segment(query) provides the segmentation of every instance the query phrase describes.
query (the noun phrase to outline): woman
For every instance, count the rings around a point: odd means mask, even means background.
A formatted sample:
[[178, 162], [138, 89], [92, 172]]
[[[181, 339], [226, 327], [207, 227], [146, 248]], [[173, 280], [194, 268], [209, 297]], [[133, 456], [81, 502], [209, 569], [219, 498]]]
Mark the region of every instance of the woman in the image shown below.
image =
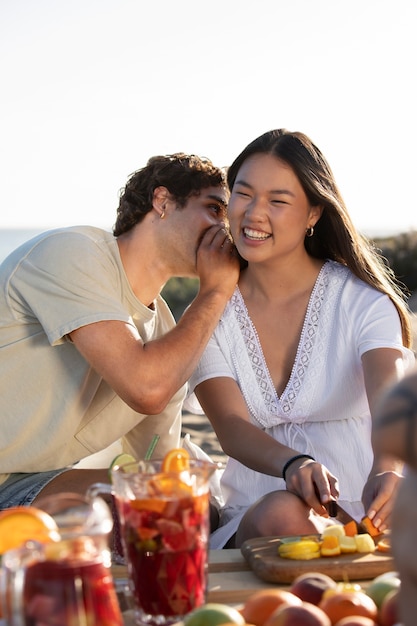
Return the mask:
[[273, 130], [252, 141], [228, 169], [228, 182], [231, 193], [228, 212], [232, 237], [246, 267], [190, 382], [229, 459], [221, 482], [226, 503], [220, 512], [220, 527], [212, 536], [212, 548], [239, 546], [250, 537], [319, 532], [329, 520], [325, 504], [334, 498], [358, 520], [366, 512], [381, 531], [389, 524], [393, 496], [400, 478], [401, 464], [373, 454], [371, 443], [372, 414], [379, 392], [414, 363], [408, 309], [391, 272], [352, 224], [328, 163], [315, 145], [303, 133]]

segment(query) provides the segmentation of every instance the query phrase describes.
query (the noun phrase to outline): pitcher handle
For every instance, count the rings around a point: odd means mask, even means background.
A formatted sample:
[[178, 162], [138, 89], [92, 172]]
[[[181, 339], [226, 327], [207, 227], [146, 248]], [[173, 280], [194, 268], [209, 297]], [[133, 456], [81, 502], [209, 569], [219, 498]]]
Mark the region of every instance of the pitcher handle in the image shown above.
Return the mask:
[[92, 483], [87, 490], [86, 494], [87, 498], [92, 499], [98, 497], [102, 494], [115, 495], [114, 489], [112, 485], [107, 483]]
[[10, 626], [25, 626], [26, 622], [23, 607], [23, 596], [25, 581], [26, 570], [28, 565], [36, 561], [43, 560], [44, 556], [42, 545], [34, 541], [28, 541], [24, 546], [7, 551], [3, 554], [0, 575], [0, 605], [5, 623]]

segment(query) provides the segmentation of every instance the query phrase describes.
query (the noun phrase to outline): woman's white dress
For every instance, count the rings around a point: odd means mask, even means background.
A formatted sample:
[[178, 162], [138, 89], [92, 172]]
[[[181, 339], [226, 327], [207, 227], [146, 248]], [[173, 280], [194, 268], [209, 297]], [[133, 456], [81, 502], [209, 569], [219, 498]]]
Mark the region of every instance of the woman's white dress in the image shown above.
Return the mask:
[[[378, 348], [393, 348], [402, 352], [406, 369], [414, 364], [413, 352], [403, 346], [400, 321], [397, 311], [390, 299], [354, 276], [348, 268], [328, 260], [322, 267], [311, 295], [291, 376], [282, 395], [278, 397], [268, 371], [258, 337], [238, 287], [229, 302], [190, 382], [191, 391], [201, 382], [207, 379], [226, 376], [236, 380], [245, 398], [252, 423], [292, 449], [312, 455], [339, 478], [340, 504], [358, 519], [364, 514], [361, 499], [362, 490], [372, 465], [371, 432], [371, 419], [365, 390], [361, 358], [365, 352]], [[283, 479], [257, 472], [229, 457], [221, 482], [225, 504], [221, 510], [221, 526], [211, 535], [211, 548], [221, 548], [236, 531], [245, 510], [265, 493], [286, 488]]]

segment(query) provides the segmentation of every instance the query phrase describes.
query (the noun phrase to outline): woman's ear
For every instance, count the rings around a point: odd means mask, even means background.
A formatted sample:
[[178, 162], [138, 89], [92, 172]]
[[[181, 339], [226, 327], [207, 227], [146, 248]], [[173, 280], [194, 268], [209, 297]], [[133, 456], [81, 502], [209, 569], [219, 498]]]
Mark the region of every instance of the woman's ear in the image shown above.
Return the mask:
[[311, 207], [310, 212], [310, 217], [314, 217], [315, 219], [313, 226], [318, 222], [323, 212], [323, 206], [321, 205], [316, 205]]

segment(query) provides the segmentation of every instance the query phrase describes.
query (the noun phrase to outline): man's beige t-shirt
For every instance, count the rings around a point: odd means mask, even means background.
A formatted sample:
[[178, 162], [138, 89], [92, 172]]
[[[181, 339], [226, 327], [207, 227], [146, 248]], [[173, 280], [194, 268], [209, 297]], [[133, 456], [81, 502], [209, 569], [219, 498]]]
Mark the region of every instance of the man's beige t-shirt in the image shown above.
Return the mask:
[[166, 302], [158, 296], [153, 311], [141, 303], [130, 288], [121, 261], [116, 240], [110, 232], [85, 226], [49, 231], [24, 244], [6, 259], [0, 270], [0, 484], [13, 472], [37, 472], [66, 467], [124, 437], [124, 449], [138, 457], [143, 456], [154, 434], [162, 435], [156, 453], [163, 455], [166, 450], [179, 445], [181, 422], [181, 408], [186, 388], [180, 389], [162, 414], [149, 416], [139, 414], [128, 407], [89, 365], [66, 336], [83, 325], [105, 320], [118, 320], [135, 325], [144, 342], [162, 336], [176, 324]]

